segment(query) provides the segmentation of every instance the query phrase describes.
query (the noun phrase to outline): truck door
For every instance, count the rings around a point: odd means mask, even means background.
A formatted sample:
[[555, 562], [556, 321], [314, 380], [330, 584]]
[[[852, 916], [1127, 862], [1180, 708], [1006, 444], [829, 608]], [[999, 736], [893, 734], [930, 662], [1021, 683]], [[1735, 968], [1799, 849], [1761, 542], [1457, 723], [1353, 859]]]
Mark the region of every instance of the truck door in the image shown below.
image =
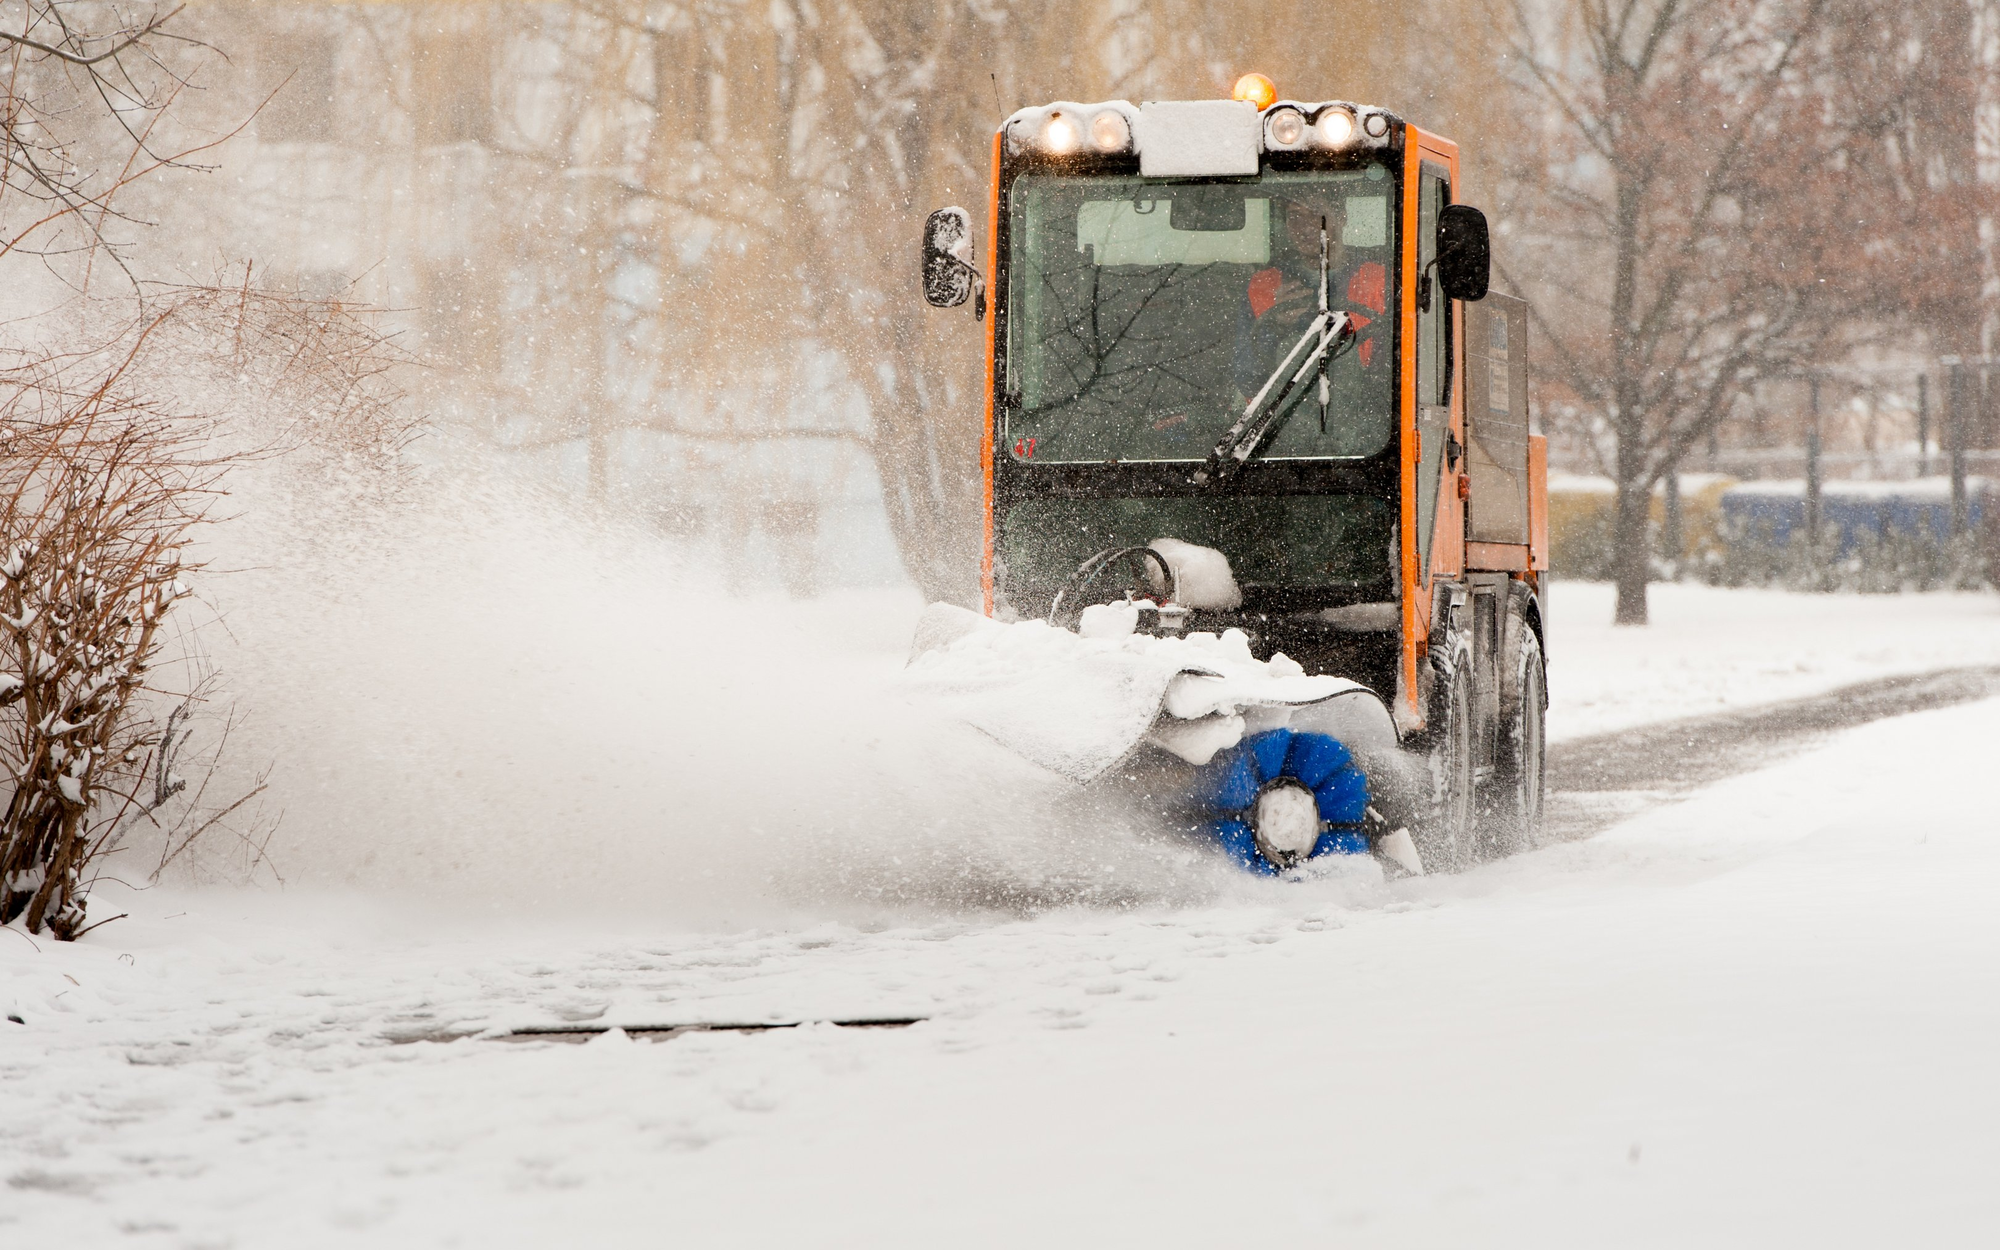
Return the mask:
[[1449, 170], [1426, 159], [1421, 163], [1418, 196], [1418, 309], [1416, 333], [1417, 424], [1421, 456], [1416, 479], [1417, 499], [1416, 531], [1419, 548], [1418, 568], [1426, 584], [1430, 580], [1440, 501], [1440, 486], [1451, 429], [1452, 349], [1450, 304], [1432, 266], [1437, 254], [1437, 226], [1441, 210], [1449, 201]]

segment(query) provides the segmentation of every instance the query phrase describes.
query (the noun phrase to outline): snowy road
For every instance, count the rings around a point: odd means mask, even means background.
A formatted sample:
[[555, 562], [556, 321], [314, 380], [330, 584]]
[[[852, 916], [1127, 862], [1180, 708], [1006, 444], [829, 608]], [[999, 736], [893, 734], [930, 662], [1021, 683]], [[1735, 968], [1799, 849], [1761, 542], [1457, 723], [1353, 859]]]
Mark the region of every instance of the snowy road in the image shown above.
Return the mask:
[[1728, 777], [1766, 765], [1837, 732], [1885, 718], [2000, 696], [2000, 667], [1979, 666], [1877, 679], [1765, 706], [1685, 718], [1555, 743], [1549, 752], [1549, 806], [1544, 840], [1554, 842], [1588, 836], [1632, 815]]
[[[87, 1246], [889, 1246], [1147, 1245], [1586, 1246], [1981, 1244], [1999, 1231], [2000, 1103], [2000, 827], [1988, 786], [2000, 700], [1869, 722], [1658, 806], [1601, 833], [1445, 880], [1243, 883], [1196, 906], [1070, 908], [1025, 918], [973, 911], [794, 921], [703, 932], [645, 918], [445, 908], [436, 897], [166, 889], [118, 900], [135, 914], [68, 948], [0, 933], [0, 1050], [0, 1243]], [[908, 1029], [805, 1028], [645, 1042], [615, 1032], [583, 1045], [410, 1038], [568, 1020], [632, 1023], [926, 1016]], [[1821, 655], [1761, 687], [1767, 703], [1871, 675], [1864, 662]], [[1629, 643], [1573, 637], [1572, 656]], [[1873, 671], [1910, 671], [1900, 651]]]

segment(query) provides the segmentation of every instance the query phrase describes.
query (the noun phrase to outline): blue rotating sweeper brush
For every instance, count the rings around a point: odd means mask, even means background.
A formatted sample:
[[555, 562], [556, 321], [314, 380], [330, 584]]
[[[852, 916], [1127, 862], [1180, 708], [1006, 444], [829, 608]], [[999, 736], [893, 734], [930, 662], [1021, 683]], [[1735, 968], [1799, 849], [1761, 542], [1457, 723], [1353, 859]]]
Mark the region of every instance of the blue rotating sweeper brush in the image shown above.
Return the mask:
[[1204, 767], [1193, 795], [1211, 815], [1210, 828], [1230, 854], [1249, 870], [1271, 876], [1306, 859], [1329, 854], [1360, 854], [1369, 850], [1361, 825], [1370, 799], [1367, 779], [1344, 744], [1324, 734], [1278, 729], [1251, 736]]

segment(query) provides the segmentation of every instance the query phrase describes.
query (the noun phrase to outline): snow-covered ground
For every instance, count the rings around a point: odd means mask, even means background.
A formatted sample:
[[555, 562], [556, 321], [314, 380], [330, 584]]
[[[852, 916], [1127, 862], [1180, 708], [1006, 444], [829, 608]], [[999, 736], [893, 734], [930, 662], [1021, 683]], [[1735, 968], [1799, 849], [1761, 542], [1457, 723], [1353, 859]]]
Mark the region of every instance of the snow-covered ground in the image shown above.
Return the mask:
[[1614, 588], [1606, 583], [1558, 583], [1551, 588], [1549, 634], [1550, 736], [1555, 740], [1601, 733], [1633, 725], [1808, 696], [1873, 677], [1930, 671], [1962, 665], [2000, 664], [2000, 599], [1991, 594], [1813, 595], [1771, 590], [1730, 590], [1679, 583], [1649, 589], [1650, 624], [1642, 629], [1612, 626]]
[[[760, 898], [753, 929], [667, 903], [653, 914], [444, 891], [163, 888], [104, 899], [134, 914], [69, 947], [0, 932], [0, 1033], [0, 1244], [309, 1246], [826, 1245], [1567, 1245], [1976, 1244], [1998, 1227], [2000, 1077], [1989, 1057], [2000, 1022], [2000, 827], [1984, 785], [2000, 702], [1882, 721], [1599, 834], [1452, 878], [1383, 883], [1366, 872], [1299, 885], [1231, 879], [1176, 907], [1143, 892], [1026, 916], [872, 892], [861, 906]], [[1660, 587], [1651, 630], [1611, 630], [1606, 588], [1560, 587], [1551, 657], [1553, 729], [1566, 736], [1807, 693], [1881, 673], [2000, 659], [2000, 599], [1980, 596], [1820, 597]], [[566, 1044], [408, 1038], [578, 1018], [633, 1024], [928, 1016], [906, 1030], [802, 1029]], [[857, 668], [888, 662], [901, 604], [839, 614]], [[1087, 841], [1085, 822], [1050, 835]]]

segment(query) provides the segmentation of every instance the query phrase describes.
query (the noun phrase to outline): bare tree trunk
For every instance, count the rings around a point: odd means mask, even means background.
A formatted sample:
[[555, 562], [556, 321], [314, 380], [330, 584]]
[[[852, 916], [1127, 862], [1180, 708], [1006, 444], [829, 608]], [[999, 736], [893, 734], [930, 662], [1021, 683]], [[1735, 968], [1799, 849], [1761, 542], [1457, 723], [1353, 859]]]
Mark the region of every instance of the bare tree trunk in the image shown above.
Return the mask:
[[1613, 231], [1614, 277], [1610, 308], [1611, 388], [1614, 399], [1613, 427], [1616, 437], [1614, 460], [1618, 505], [1613, 554], [1617, 591], [1615, 624], [1644, 625], [1648, 620], [1647, 590], [1650, 558], [1645, 442], [1645, 404], [1632, 330], [1638, 294], [1640, 191], [1635, 177], [1614, 166], [1616, 212]]
[[1683, 502], [1679, 484], [1680, 466], [1675, 461], [1661, 477], [1664, 509], [1663, 528], [1660, 545], [1662, 558], [1671, 562], [1677, 571], [1685, 553], [1686, 543]]
[[1644, 625], [1648, 623], [1647, 589], [1649, 578], [1648, 509], [1649, 493], [1643, 485], [1629, 479], [1618, 482], [1613, 561], [1617, 594], [1614, 621], [1620, 625]]
[[[1975, 178], [1982, 190], [2000, 184], [2000, 5], [1993, 0], [1971, 0], [1971, 27], [1975, 73], [1973, 129]], [[1981, 357], [1991, 358], [1996, 348], [1996, 335], [2000, 335], [2000, 259], [1996, 259], [1996, 247], [2000, 247], [2000, 227], [1989, 209], [1978, 214], [1976, 239], [1980, 264], [1979, 312], [1979, 345]], [[1990, 191], [1981, 197], [1982, 204], [1990, 205]]]

